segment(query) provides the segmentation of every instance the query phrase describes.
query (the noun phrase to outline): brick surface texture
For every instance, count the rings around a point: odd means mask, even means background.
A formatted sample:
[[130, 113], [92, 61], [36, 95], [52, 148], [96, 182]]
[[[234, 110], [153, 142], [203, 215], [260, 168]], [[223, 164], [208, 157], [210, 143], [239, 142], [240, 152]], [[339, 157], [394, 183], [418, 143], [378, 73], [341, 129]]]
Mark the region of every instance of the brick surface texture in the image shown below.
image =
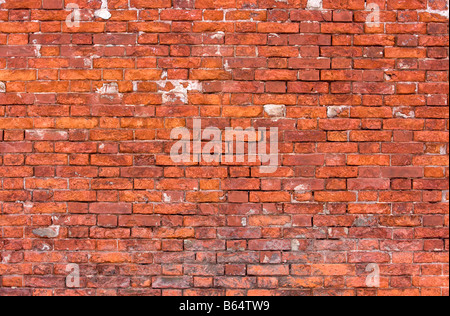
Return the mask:
[[[449, 71], [448, 0], [145, 0], [0, 0], [0, 295], [238, 295], [421, 295], [448, 296], [449, 285], [448, 80]], [[169, 153], [177, 140], [170, 136], [174, 128], [185, 127], [193, 131], [194, 119], [202, 119], [202, 128], [278, 127], [279, 167], [274, 173], [261, 173], [260, 161], [208, 162], [174, 162]], [[71, 287], [68, 268], [79, 267], [79, 285]]]

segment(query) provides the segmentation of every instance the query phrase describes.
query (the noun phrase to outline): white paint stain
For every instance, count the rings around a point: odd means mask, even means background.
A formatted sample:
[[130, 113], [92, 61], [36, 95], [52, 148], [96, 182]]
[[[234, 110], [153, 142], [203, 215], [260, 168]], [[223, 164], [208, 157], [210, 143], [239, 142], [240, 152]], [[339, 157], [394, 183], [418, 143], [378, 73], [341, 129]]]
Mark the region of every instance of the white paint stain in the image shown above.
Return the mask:
[[5, 93], [6, 91], [6, 84], [4, 82], [0, 82], [0, 93]]
[[107, 20], [111, 18], [111, 14], [108, 9], [108, 0], [102, 0], [102, 2], [101, 9], [96, 11], [95, 11], [94, 15], [97, 17], [101, 18], [105, 20]]
[[399, 62], [398, 65], [399, 68], [402, 69], [408, 69], [412, 68], [412, 66], [406, 62]]
[[311, 187], [309, 185], [305, 185], [301, 184], [294, 188], [294, 193], [291, 197], [291, 202], [294, 203], [299, 203], [298, 199], [297, 201], [295, 195], [298, 194], [305, 194], [311, 191]]
[[307, 7], [307, 9], [314, 10], [321, 10], [323, 6], [323, 0], [308, 0]]
[[217, 44], [216, 49], [215, 55], [217, 56], [221, 56], [222, 55], [221, 52], [221, 47], [222, 46], [218, 45]]
[[247, 217], [246, 219], [245, 217], [241, 219], [241, 222], [242, 226], [246, 227], [247, 225]]

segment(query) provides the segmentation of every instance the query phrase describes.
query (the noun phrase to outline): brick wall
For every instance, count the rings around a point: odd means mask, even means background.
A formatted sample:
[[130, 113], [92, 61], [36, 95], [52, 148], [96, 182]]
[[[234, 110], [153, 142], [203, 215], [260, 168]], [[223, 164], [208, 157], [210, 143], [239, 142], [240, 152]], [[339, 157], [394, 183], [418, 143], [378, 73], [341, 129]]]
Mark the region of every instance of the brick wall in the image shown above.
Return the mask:
[[[0, 295], [448, 295], [449, 256], [448, 111], [448, 0], [259, 0], [64, 0], [0, 0]], [[170, 154], [178, 140], [173, 137], [174, 128], [194, 128], [194, 119], [201, 119], [202, 128], [278, 128], [278, 164], [275, 172], [263, 173], [260, 159], [228, 162], [189, 161], [175, 162]], [[245, 148], [276, 133], [251, 136]], [[227, 152], [231, 141], [218, 144]]]

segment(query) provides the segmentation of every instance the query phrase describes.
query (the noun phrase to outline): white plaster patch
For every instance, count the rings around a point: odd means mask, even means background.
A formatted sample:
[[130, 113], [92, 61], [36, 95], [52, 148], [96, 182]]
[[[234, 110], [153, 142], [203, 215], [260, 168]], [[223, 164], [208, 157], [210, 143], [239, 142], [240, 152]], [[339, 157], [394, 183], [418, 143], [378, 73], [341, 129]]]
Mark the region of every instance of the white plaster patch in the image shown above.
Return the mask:
[[228, 72], [231, 72], [232, 70], [230, 66], [229, 67], [229, 62], [227, 59], [224, 64], [224, 70]]
[[309, 185], [305, 185], [301, 184], [302, 185], [299, 185], [293, 190], [297, 193], [304, 193], [308, 191], [310, 191], [310, 187]]
[[307, 7], [307, 9], [314, 10], [321, 10], [323, 6], [323, 0], [308, 0]]
[[172, 200], [172, 198], [168, 195], [165, 193], [163, 193], [163, 199], [165, 203], [170, 203]]
[[427, 10], [422, 10], [418, 12], [427, 12], [427, 13], [439, 15], [448, 19], [449, 19], [450, 15], [449, 16], [450, 0], [447, 0], [447, 10], [435, 10], [430, 8], [430, 6], [428, 6]]
[[46, 228], [42, 228], [33, 230], [33, 234], [38, 236], [41, 237], [51, 238], [55, 238], [59, 236], [60, 228], [60, 226], [54, 225], [53, 225]]
[[111, 83], [104, 83], [102, 87], [98, 89], [97, 88], [97, 93], [104, 94], [118, 94], [119, 92], [119, 88], [117, 83], [115, 82]]
[[[25, 209], [29, 210], [30, 209], [34, 206], [34, 203], [29, 202], [25, 202], [23, 205]], [[37, 134], [39, 131], [36, 131]]]
[[268, 115], [272, 117], [285, 117], [286, 115], [286, 106], [284, 105], [279, 105], [269, 104], [264, 106], [264, 109], [267, 114]]
[[443, 190], [443, 195], [442, 200], [444, 203], [449, 202], [449, 201], [447, 197], [449, 194], [449, 190], [445, 190], [444, 192]]
[[0, 82], [0, 93], [5, 93], [6, 91], [6, 84], [4, 82]]
[[247, 225], [247, 217], [246, 219], [245, 217], [241, 219], [241, 222], [242, 226], [246, 227]]
[[37, 57], [41, 57], [41, 55], [40, 51], [42, 47], [42, 46], [37, 44], [37, 40], [33, 40], [34, 47], [35, 53]]
[[[163, 90], [163, 104], [175, 102], [178, 100], [184, 104], [188, 104], [188, 93], [192, 91], [202, 91], [202, 83], [196, 80], [162, 80], [157, 82], [158, 86]], [[169, 86], [169, 91], [168, 88], [168, 84], [172, 85], [172, 87]]]
[[105, 20], [107, 20], [111, 18], [111, 14], [108, 9], [108, 0], [102, 0], [102, 2], [101, 9], [96, 11], [95, 11], [94, 15], [97, 17], [101, 18]]
[[49, 245], [45, 244], [44, 244], [41, 249], [41, 251], [47, 251], [51, 250], [51, 247]]
[[292, 251], [299, 251], [300, 242], [297, 240], [295, 239], [291, 241], [291, 247]]
[[215, 55], [217, 56], [221, 56], [222, 55], [221, 51], [221, 47], [222, 46], [218, 45], [217, 44], [216, 49]]
[[333, 118], [337, 117], [343, 112], [346, 110], [350, 109], [349, 108], [348, 106], [331, 106], [327, 108], [327, 114], [328, 118]]
[[85, 58], [84, 61], [84, 66], [87, 67], [92, 67], [92, 60], [88, 58]]
[[406, 62], [399, 62], [398, 65], [400, 69], [410, 69], [411, 67], [411, 65]]
[[398, 118], [404, 118], [406, 119], [415, 118], [415, 113], [414, 111], [410, 111], [410, 112], [406, 114], [404, 110], [403, 112], [401, 107], [398, 107], [393, 109], [394, 116]]
[[184, 245], [187, 247], [192, 247], [193, 243], [191, 240], [184, 240]]
[[11, 255], [7, 255], [3, 257], [2, 263], [9, 263], [9, 262], [11, 259]]
[[[29, 132], [34, 136], [36, 140], [44, 140], [45, 134], [46, 133], [42, 130], [36, 130]], [[26, 207], [28, 207], [28, 205], [32, 205], [30, 207], [34, 206], [33, 205], [32, 203], [25, 203], [27, 204], [23, 206]]]
[[211, 36], [212, 39], [223, 39], [223, 38], [225, 35], [225, 33], [221, 31], [220, 31], [216, 33]]

